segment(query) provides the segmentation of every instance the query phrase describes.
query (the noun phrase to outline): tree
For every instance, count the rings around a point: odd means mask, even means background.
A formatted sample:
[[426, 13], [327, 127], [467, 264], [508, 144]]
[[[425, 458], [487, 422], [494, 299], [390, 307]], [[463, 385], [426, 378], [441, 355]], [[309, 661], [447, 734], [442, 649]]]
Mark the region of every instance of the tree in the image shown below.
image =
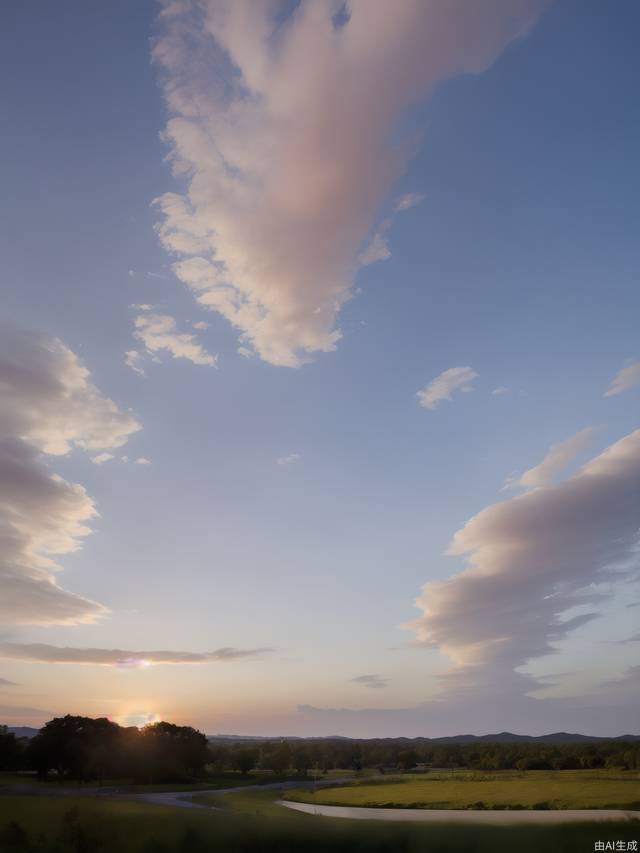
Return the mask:
[[258, 760], [258, 754], [257, 750], [246, 747], [235, 751], [233, 758], [233, 768], [245, 776], [256, 767]]
[[69, 776], [80, 781], [90, 778], [95, 778], [95, 764], [93, 757], [99, 751], [104, 757], [100, 768], [104, 776], [114, 772], [113, 761], [117, 754], [117, 744], [121, 730], [119, 726], [105, 718], [92, 719], [85, 717], [68, 715], [62, 718], [56, 718], [48, 722], [31, 741], [28, 750], [30, 761], [41, 776], [46, 776], [51, 769], [56, 770], [60, 777]]
[[308, 751], [303, 746], [302, 748], [298, 747], [295, 751], [293, 761], [293, 765], [298, 775], [302, 776], [306, 776], [312, 763], [311, 757]]
[[14, 734], [8, 731], [7, 726], [0, 726], [0, 770], [7, 771], [16, 770], [19, 764], [22, 751], [21, 744]]
[[201, 772], [208, 759], [207, 739], [205, 735], [189, 726], [179, 726], [165, 722], [158, 722], [147, 726], [142, 730], [141, 741], [143, 760], [148, 776], [156, 781], [178, 781], [191, 775], [195, 775]]
[[264, 768], [270, 770], [276, 774], [281, 775], [287, 771], [291, 765], [291, 749], [288, 741], [283, 741], [273, 749], [267, 752], [262, 758], [261, 763]]
[[416, 750], [412, 749], [406, 749], [398, 753], [397, 759], [397, 763], [400, 768], [406, 771], [416, 767], [418, 760], [418, 756]]

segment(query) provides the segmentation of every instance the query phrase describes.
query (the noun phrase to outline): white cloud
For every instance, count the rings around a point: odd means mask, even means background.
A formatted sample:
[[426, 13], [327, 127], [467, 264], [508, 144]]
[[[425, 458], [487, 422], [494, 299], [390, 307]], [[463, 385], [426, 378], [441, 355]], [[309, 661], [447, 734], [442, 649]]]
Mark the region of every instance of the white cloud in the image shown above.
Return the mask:
[[640, 384], [640, 361], [636, 361], [619, 371], [614, 378], [609, 388], [604, 395], [606, 397], [617, 395], [626, 391]]
[[132, 269], [131, 268], [128, 272], [129, 277], [134, 278], [136, 277], [136, 274], [134, 270]]
[[104, 452], [92, 457], [91, 456], [91, 461], [95, 464], [100, 465], [104, 463], [113, 459], [114, 455], [108, 452]]
[[115, 649], [62, 647], [39, 643], [26, 644], [0, 643], [0, 658], [40, 663], [78, 664], [110, 666], [124, 668], [140, 668], [151, 665], [205, 664], [215, 662], [228, 662], [261, 656], [274, 650], [268, 647], [245, 649], [225, 647], [209, 652], [200, 653], [162, 650], [153, 650], [147, 651]]
[[387, 687], [389, 683], [387, 679], [376, 674], [368, 674], [355, 677], [350, 681], [372, 689], [382, 689]]
[[[253, 348], [266, 362], [297, 367], [314, 353], [334, 350], [341, 334], [335, 323], [342, 306], [350, 297], [360, 255], [376, 228], [376, 214], [397, 178], [401, 175], [416, 144], [403, 140], [391, 142], [406, 109], [426, 97], [438, 82], [460, 73], [482, 73], [511, 41], [527, 33], [544, 7], [546, 0], [490, 0], [484, 3], [426, 3], [421, 0], [405, 0], [401, 15], [388, 0], [350, 0], [348, 20], [338, 27], [334, 21], [336, 3], [300, 3], [284, 21], [277, 4], [230, 0], [204, 0], [164, 18], [164, 30], [154, 47], [154, 59], [161, 66], [170, 118], [164, 133], [175, 173], [189, 182], [186, 194], [167, 193], [156, 201], [162, 217], [159, 234], [163, 246], [177, 257], [173, 272], [191, 289], [200, 305], [223, 314], [239, 331], [244, 346]], [[385, 256], [383, 240], [375, 241], [368, 258]], [[399, 201], [395, 210], [408, 209], [418, 198], [410, 194]]]
[[198, 365], [216, 366], [218, 357], [208, 353], [192, 334], [178, 333], [175, 319], [169, 315], [146, 312], [137, 316], [134, 321], [136, 338], [141, 341], [149, 354], [155, 354], [163, 350], [169, 352], [173, 358], [184, 358]]
[[[380, 223], [363, 250], [358, 254], [358, 266], [366, 266], [381, 261], [388, 260], [391, 256], [391, 250], [388, 242], [390, 229], [393, 223], [393, 217], [389, 216]], [[393, 214], [404, 212], [420, 204], [424, 197], [416, 193], [408, 193], [398, 198], [393, 207]]]
[[142, 355], [139, 351], [133, 350], [125, 351], [124, 357], [125, 365], [141, 376], [145, 375], [144, 369], [141, 365]]
[[276, 462], [279, 465], [289, 465], [298, 462], [301, 458], [300, 454], [296, 453], [292, 453], [285, 456], [277, 458]]
[[192, 325], [194, 329], [201, 330], [206, 330], [211, 325], [208, 323], [203, 321], [199, 321], [197, 322], [193, 322]]
[[152, 461], [145, 457], [139, 457], [134, 460], [135, 465], [136, 464], [141, 465], [150, 465]]
[[388, 242], [388, 234], [391, 224], [391, 220], [385, 220], [373, 235], [370, 241], [358, 257], [358, 262], [360, 266], [366, 266], [381, 261], [388, 260], [391, 256], [391, 251]]
[[515, 479], [509, 478], [508, 485], [518, 485], [528, 488], [535, 488], [550, 484], [561, 471], [579, 454], [588, 448], [592, 444], [594, 430], [591, 426], [584, 429], [562, 442], [552, 445], [542, 462], [525, 472]]
[[423, 194], [415, 193], [407, 193], [397, 199], [393, 209], [397, 212], [402, 212], [417, 206], [423, 201], [425, 196]]
[[478, 375], [470, 366], [447, 369], [434, 379], [423, 389], [417, 393], [421, 406], [432, 410], [438, 407], [439, 403], [445, 400], [451, 401], [454, 392], [469, 392], [473, 390], [472, 383]]
[[499, 396], [509, 393], [509, 389], [505, 386], [499, 386], [492, 390], [492, 395]]
[[12, 436], [25, 441], [41, 452], [54, 455], [64, 455], [74, 447], [90, 451], [116, 448], [124, 444], [132, 433], [141, 427], [132, 415], [120, 411], [114, 402], [101, 394], [89, 381], [89, 371], [82, 366], [75, 354], [60, 341], [25, 332], [20, 332], [5, 326], [0, 331], [0, 391], [3, 405], [0, 409], [0, 436]]
[[604, 593], [595, 589], [596, 584], [624, 579], [638, 559], [640, 519], [640, 429], [612, 445], [567, 480], [557, 485], [544, 486], [482, 510], [454, 535], [448, 554], [466, 556], [468, 568], [447, 580], [427, 582], [417, 603], [424, 615], [412, 624], [420, 643], [437, 647], [456, 664], [443, 681], [450, 689], [464, 685], [491, 690], [502, 688], [522, 692], [536, 683], [533, 679], [514, 671], [532, 659], [553, 652], [553, 644], [597, 614], [589, 611], [568, 619], [566, 614], [573, 606], [591, 607], [601, 601]]
[[90, 451], [107, 451], [121, 446], [140, 426], [133, 416], [120, 411], [114, 402], [101, 394], [90, 382], [89, 373], [80, 363], [75, 354], [60, 341], [3, 326], [0, 332], [0, 621], [5, 623], [68, 624], [93, 621], [107, 611], [101, 605], [62, 589], [56, 584], [53, 572], [60, 568], [54, 557], [79, 549], [82, 538], [90, 533], [89, 522], [98, 515], [93, 502], [82, 486], [70, 483], [50, 471], [41, 455], [63, 456], [75, 447]]

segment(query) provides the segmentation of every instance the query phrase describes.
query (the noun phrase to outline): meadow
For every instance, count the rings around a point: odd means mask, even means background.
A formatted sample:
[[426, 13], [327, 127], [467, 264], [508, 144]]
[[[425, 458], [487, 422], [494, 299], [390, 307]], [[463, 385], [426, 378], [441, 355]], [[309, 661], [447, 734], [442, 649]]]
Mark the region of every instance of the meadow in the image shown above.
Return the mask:
[[497, 853], [511, 851], [522, 853], [578, 853], [594, 849], [595, 842], [602, 839], [628, 843], [638, 839], [638, 825], [610, 823], [605, 826], [577, 824], [554, 827], [463, 827], [450, 824], [410, 826], [328, 819], [295, 813], [276, 805], [274, 791], [245, 792], [224, 796], [207, 795], [207, 800], [222, 809], [181, 809], [123, 800], [102, 800], [98, 798], [11, 797], [0, 796], [0, 853], [250, 853], [320, 853], [325, 850], [334, 853], [449, 853]]
[[410, 774], [390, 780], [367, 780], [338, 787], [324, 788], [316, 791], [296, 790], [287, 792], [286, 799], [325, 805], [376, 807], [453, 809], [482, 808], [547, 808], [551, 809], [588, 808], [603, 808], [640, 809], [640, 773], [633, 771], [599, 769], [571, 771], [500, 771], [489, 773], [461, 771], [433, 772], [422, 774]]
[[[50, 792], [55, 796], [60, 788], [71, 789], [84, 792], [94, 790], [101, 793], [116, 793], [130, 794], [184, 791], [184, 792], [235, 788], [292, 781], [296, 779], [295, 775], [264, 773], [255, 771], [246, 775], [230, 772], [207, 775], [189, 782], [139, 783], [132, 783], [130, 779], [124, 778], [93, 780], [79, 782], [55, 778], [41, 779], [32, 774], [0, 773], [0, 790], [6, 786], [15, 793], [22, 793], [17, 789], [27, 787]], [[341, 779], [354, 775], [351, 771], [343, 774], [334, 774]]]

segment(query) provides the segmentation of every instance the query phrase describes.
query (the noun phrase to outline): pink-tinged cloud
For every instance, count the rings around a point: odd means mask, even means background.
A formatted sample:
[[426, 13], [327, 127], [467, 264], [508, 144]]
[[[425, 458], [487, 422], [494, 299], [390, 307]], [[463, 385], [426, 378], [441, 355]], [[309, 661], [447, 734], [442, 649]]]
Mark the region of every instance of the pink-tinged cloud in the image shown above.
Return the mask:
[[[148, 354], [155, 355], [160, 352], [168, 352], [174, 359], [182, 358], [198, 365], [216, 366], [218, 356], [210, 355], [193, 334], [179, 332], [174, 318], [169, 315], [152, 312], [145, 310], [136, 317], [134, 321], [135, 330], [134, 335], [144, 346]], [[125, 354], [126, 364], [137, 372], [143, 373], [139, 366], [140, 354], [135, 351], [130, 351]]]
[[97, 648], [63, 647], [39, 643], [24, 644], [10, 643], [0, 643], [0, 658], [40, 663], [77, 664], [108, 666], [124, 669], [131, 668], [142, 668], [153, 665], [171, 665], [202, 664], [216, 662], [228, 662], [257, 657], [272, 652], [272, 648], [265, 647], [246, 649], [231, 647], [223, 647], [210, 652], [189, 652], [166, 650], [150, 650], [146, 651]]
[[637, 570], [640, 523], [640, 429], [617, 441], [564, 482], [539, 488], [482, 510], [454, 535], [448, 554], [465, 556], [468, 568], [447, 580], [427, 582], [416, 604], [424, 614], [412, 624], [420, 644], [437, 647], [456, 664], [443, 681], [450, 686], [511, 684], [516, 691], [527, 687], [527, 678], [513, 671], [533, 659], [552, 652], [557, 641], [598, 614], [590, 611], [567, 619], [567, 611], [578, 604], [593, 608], [605, 595], [594, 586], [603, 581], [615, 583]]
[[42, 455], [61, 456], [76, 448], [90, 451], [105, 451], [92, 459], [103, 461], [113, 455], [104, 450], [118, 448], [141, 426], [131, 415], [120, 411], [114, 402], [101, 394], [91, 383], [88, 371], [61, 341], [3, 326], [0, 332], [0, 621], [5, 624], [71, 624], [93, 621], [107, 611], [102, 605], [58, 587], [53, 573], [60, 568], [56, 561], [57, 556], [77, 550], [83, 538], [90, 533], [89, 524], [97, 515], [93, 501], [81, 485], [70, 483], [50, 471]]
[[[334, 350], [341, 334], [336, 324], [340, 309], [349, 298], [359, 265], [388, 257], [384, 203], [389, 215], [411, 208], [420, 198], [409, 192], [394, 203], [389, 192], [405, 168], [418, 140], [397, 139], [398, 123], [408, 108], [427, 97], [438, 82], [459, 74], [484, 72], [510, 42], [527, 34], [547, 4], [545, 0], [448, 0], [444, 2], [369, 0], [303, 2], [287, 15], [286, 3], [243, 0], [206, 0], [181, 7], [166, 3], [160, 18], [164, 30], [154, 46], [154, 58], [161, 70], [170, 117], [164, 133], [175, 175], [186, 183], [185, 192], [166, 193], [158, 199], [160, 241], [175, 257], [173, 269], [204, 308], [219, 312], [238, 329], [243, 344], [274, 365], [298, 366], [314, 353]], [[383, 226], [376, 231], [376, 219], [382, 212]]]
[[451, 401], [455, 393], [467, 393], [473, 391], [473, 383], [478, 375], [475, 370], [468, 366], [448, 368], [429, 382], [425, 388], [416, 393], [421, 407], [435, 410], [443, 400]]
[[640, 385], [640, 361], [636, 361], [619, 371], [614, 378], [610, 386], [604, 395], [606, 397], [615, 396], [629, 390], [634, 387]]
[[509, 479], [507, 485], [519, 485], [529, 489], [551, 484], [558, 474], [562, 472], [571, 461], [590, 446], [593, 440], [594, 432], [593, 427], [587, 427], [569, 438], [552, 446], [541, 462], [513, 480]]

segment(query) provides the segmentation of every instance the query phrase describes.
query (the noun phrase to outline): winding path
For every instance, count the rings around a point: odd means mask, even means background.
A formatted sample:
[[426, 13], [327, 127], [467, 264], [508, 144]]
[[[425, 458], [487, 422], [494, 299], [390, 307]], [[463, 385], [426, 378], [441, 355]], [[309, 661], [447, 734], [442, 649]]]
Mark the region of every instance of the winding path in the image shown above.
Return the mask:
[[194, 797], [206, 795], [220, 795], [250, 791], [298, 789], [302, 788], [321, 787], [349, 783], [353, 778], [323, 780], [315, 782], [295, 780], [288, 782], [284, 782], [239, 786], [222, 789], [209, 788], [204, 790], [192, 791], [160, 792], [131, 794], [121, 795], [129, 799], [133, 798], [151, 803], [186, 808], [216, 808], [211, 806], [205, 806], [189, 801]]
[[[360, 820], [379, 820], [399, 822], [432, 822], [479, 823], [495, 825], [542, 824], [554, 824], [574, 822], [640, 821], [640, 811], [617, 809], [515, 810], [493, 810], [382, 808], [371, 808], [319, 805], [295, 802], [280, 799], [275, 802], [283, 807], [311, 815]], [[42, 788], [26, 785], [0, 785], [0, 794], [65, 797], [91, 797], [141, 800], [153, 804], [184, 808], [216, 809], [216, 807], [192, 802], [192, 798], [207, 795], [222, 795], [250, 791], [274, 790], [283, 791], [294, 788], [317, 788], [347, 783], [351, 778], [303, 782], [299, 780], [284, 782], [231, 787], [222, 789], [209, 788], [198, 790], [152, 792], [134, 792], [113, 788]]]
[[366, 808], [356, 807], [325, 806], [280, 800], [278, 804], [287, 808], [309, 814], [329, 817], [362, 820], [380, 820], [402, 822], [436, 822], [479, 823], [496, 825], [533, 824], [552, 824], [574, 822], [640, 820], [640, 812], [634, 811], [610, 809], [525, 810], [483, 810]]

